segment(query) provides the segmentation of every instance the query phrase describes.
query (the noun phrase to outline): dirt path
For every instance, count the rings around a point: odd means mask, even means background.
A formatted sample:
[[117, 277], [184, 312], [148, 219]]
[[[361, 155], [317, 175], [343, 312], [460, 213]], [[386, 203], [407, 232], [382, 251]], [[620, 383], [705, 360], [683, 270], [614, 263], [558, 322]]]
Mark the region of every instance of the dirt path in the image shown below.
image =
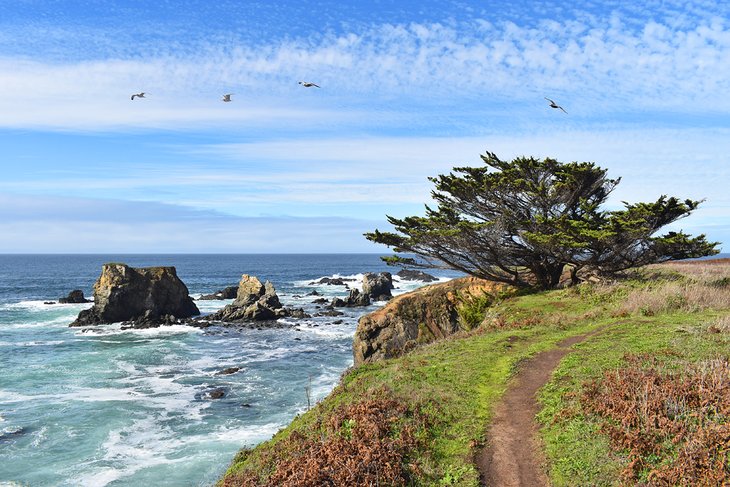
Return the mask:
[[538, 438], [538, 431], [535, 416], [539, 410], [536, 394], [539, 389], [547, 383], [561, 359], [569, 352], [572, 345], [583, 341], [594, 332], [568, 338], [558, 344], [557, 348], [539, 353], [523, 364], [495, 411], [487, 439], [487, 446], [479, 452], [475, 460], [480, 474], [482, 485], [493, 487], [511, 487], [516, 486], [531, 487], [548, 486], [549, 482], [543, 468], [545, 463]]

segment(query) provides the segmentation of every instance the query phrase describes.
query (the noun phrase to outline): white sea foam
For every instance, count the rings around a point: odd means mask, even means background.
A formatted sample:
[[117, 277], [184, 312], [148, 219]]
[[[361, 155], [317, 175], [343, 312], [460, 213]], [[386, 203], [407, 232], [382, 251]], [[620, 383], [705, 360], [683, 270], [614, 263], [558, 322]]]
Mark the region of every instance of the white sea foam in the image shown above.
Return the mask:
[[110, 336], [127, 334], [148, 337], [166, 336], [171, 335], [191, 333], [202, 333], [203, 330], [197, 327], [179, 324], [173, 325], [166, 325], [154, 328], [138, 329], [128, 328], [123, 330], [121, 323], [113, 323], [113, 324], [97, 326], [98, 327], [80, 329], [74, 333], [78, 336]]
[[[162, 426], [152, 418], [146, 418], [135, 421], [129, 426], [122, 429], [110, 431], [106, 439], [101, 446], [104, 455], [100, 460], [92, 462], [102, 464], [81, 475], [74, 479], [77, 485], [85, 485], [104, 486], [123, 478], [131, 476], [143, 469], [159, 465], [186, 462], [185, 458], [170, 459], [166, 456], [174, 452], [177, 442], [175, 432]], [[121, 465], [117, 468], [105, 466], [110, 463]]]
[[66, 342], [63, 340], [51, 340], [47, 341], [38, 341], [16, 342], [12, 342], [0, 341], [0, 347], [23, 347], [44, 346], [48, 346], [59, 345]]

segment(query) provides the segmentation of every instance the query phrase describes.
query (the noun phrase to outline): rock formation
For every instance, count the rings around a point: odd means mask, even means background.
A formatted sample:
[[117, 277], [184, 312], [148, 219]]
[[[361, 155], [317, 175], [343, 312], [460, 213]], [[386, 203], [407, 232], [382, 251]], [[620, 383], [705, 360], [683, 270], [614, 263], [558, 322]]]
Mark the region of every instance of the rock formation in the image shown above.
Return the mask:
[[366, 306], [370, 304], [370, 297], [364, 293], [360, 293], [357, 289], [352, 289], [349, 293], [348, 297], [344, 299], [337, 297], [333, 298], [330, 305], [332, 308], [337, 307], [349, 307]]
[[438, 281], [438, 278], [424, 272], [420, 271], [410, 270], [404, 269], [395, 274], [403, 280], [420, 281], [428, 283]]
[[58, 299], [58, 303], [63, 304], [68, 304], [87, 303], [91, 300], [87, 300], [84, 295], [82, 290], [74, 290], [69, 293], [67, 297], [62, 297]]
[[477, 296], [485, 292], [492, 292], [502, 285], [471, 277], [464, 277], [444, 283], [427, 286], [394, 298], [384, 307], [360, 318], [353, 342], [353, 352], [355, 366], [364, 362], [399, 356], [419, 345], [443, 338], [462, 329], [457, 309], [467, 296]]
[[217, 300], [232, 299], [236, 298], [237, 294], [238, 286], [230, 286], [220, 290], [219, 290], [211, 294], [203, 295], [197, 300]]
[[381, 272], [377, 274], [373, 273], [366, 273], [363, 277], [363, 286], [362, 284], [363, 293], [376, 301], [386, 301], [392, 298], [391, 289], [393, 289], [392, 276], [389, 272]]
[[91, 308], [81, 311], [76, 320], [69, 326], [81, 326], [131, 321], [140, 326], [151, 326], [174, 322], [182, 318], [187, 318], [201, 313], [189, 296], [187, 286], [178, 278], [175, 267], [132, 268], [124, 264], [111, 263], [103, 265], [101, 274], [94, 285], [94, 304]]
[[289, 311], [283, 308], [276, 293], [274, 286], [267, 280], [263, 285], [257, 277], [244, 274], [238, 286], [236, 298], [234, 302], [206, 318], [208, 320], [228, 322], [274, 320], [282, 317], [289, 316]]

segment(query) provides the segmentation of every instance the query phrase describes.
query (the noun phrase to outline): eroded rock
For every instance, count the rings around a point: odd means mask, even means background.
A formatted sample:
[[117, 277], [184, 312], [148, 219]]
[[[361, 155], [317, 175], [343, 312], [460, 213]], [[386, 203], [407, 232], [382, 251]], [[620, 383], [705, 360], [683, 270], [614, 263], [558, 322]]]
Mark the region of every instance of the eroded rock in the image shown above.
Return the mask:
[[69, 326], [83, 326], [121, 322], [146, 323], [152, 326], [169, 323], [200, 314], [198, 309], [189, 295], [187, 286], [178, 278], [175, 267], [133, 268], [125, 264], [111, 263], [103, 265], [101, 274], [94, 285], [94, 304], [91, 308], [81, 311], [76, 320]]

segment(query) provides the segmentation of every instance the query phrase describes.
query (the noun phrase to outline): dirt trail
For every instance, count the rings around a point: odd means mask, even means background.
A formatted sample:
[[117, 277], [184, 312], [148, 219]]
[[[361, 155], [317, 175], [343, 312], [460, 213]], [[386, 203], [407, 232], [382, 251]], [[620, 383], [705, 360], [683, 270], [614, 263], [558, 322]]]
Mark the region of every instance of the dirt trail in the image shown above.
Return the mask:
[[550, 378], [553, 371], [564, 356], [569, 353], [571, 346], [584, 340], [595, 332], [568, 338], [559, 343], [557, 348], [539, 353], [523, 364], [495, 411], [487, 439], [487, 446], [477, 454], [475, 461], [480, 474], [482, 485], [493, 487], [511, 487], [516, 486], [531, 487], [548, 486], [549, 482], [543, 468], [544, 460], [538, 437], [538, 431], [535, 416], [539, 410], [536, 393]]

